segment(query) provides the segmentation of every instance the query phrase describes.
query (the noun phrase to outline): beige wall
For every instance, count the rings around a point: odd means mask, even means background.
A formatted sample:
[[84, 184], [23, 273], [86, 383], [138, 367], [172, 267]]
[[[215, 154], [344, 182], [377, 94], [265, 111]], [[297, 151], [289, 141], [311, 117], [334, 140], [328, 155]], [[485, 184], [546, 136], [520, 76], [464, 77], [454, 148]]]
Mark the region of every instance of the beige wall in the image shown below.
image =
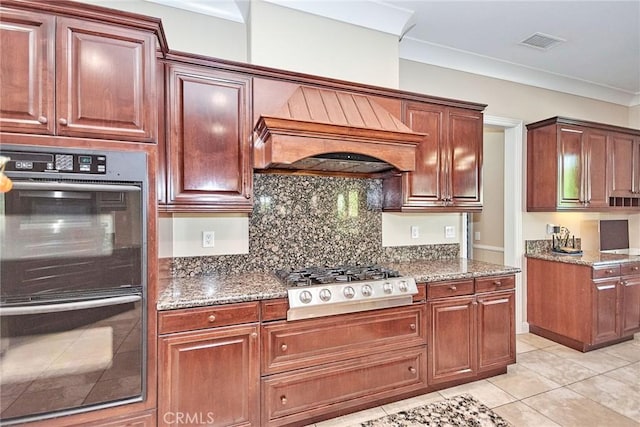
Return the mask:
[[[382, 247], [395, 246], [404, 246], [449, 243], [460, 243], [461, 221], [462, 219], [460, 214], [426, 214], [404, 213], [382, 213]], [[445, 227], [448, 226], [454, 227], [455, 237], [450, 238], [445, 237]], [[419, 238], [411, 238], [411, 226], [418, 226]]]
[[398, 40], [396, 36], [297, 11], [273, 4], [258, 1], [252, 3], [250, 25], [250, 63], [345, 80], [395, 88], [398, 88]]
[[[504, 129], [484, 128], [483, 154], [483, 212], [472, 214], [472, 223], [473, 259], [489, 262], [503, 263], [504, 237]], [[480, 238], [476, 240], [477, 232]]]
[[629, 126], [631, 127], [640, 129], [640, 104], [629, 109]]

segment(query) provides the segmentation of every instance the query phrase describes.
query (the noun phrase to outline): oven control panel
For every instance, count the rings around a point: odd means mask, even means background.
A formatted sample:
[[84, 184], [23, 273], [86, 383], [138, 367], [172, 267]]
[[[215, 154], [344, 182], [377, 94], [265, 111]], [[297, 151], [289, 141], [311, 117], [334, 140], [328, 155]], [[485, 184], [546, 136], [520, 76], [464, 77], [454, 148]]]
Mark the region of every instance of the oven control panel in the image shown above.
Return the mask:
[[107, 156], [99, 154], [87, 154], [63, 152], [36, 152], [14, 151], [1, 151], [0, 155], [8, 157], [10, 159], [6, 164], [5, 171], [28, 172], [44, 172], [65, 173], [94, 174], [105, 175], [107, 170]]

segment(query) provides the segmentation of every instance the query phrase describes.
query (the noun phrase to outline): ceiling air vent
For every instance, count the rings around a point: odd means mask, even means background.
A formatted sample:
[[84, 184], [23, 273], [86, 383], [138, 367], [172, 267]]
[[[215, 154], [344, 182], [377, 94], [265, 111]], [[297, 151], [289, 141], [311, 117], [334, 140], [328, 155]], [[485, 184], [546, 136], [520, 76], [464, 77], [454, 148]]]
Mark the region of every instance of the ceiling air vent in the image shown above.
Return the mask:
[[535, 33], [524, 40], [520, 42], [520, 44], [542, 50], [547, 50], [567, 40], [561, 38], [541, 33]]

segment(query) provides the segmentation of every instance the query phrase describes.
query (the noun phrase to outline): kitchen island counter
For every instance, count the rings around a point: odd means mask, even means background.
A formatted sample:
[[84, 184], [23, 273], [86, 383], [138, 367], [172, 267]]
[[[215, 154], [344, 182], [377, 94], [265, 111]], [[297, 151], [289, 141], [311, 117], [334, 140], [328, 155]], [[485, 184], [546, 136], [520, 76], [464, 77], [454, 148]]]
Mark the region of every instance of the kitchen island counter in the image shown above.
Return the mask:
[[[287, 289], [274, 274], [267, 272], [253, 272], [233, 274], [216, 274], [191, 277], [174, 277], [160, 280], [160, 292], [156, 308], [161, 311], [167, 310], [273, 299], [287, 297]], [[518, 268], [459, 258], [438, 260], [425, 260], [390, 263], [380, 263], [386, 267], [399, 271], [400, 275], [413, 277], [419, 283], [511, 274], [521, 272]]]
[[532, 258], [571, 264], [594, 266], [612, 264], [620, 264], [640, 261], [640, 256], [629, 255], [623, 254], [603, 253], [595, 251], [586, 251], [578, 255], [560, 254], [547, 251], [545, 252], [525, 254], [527, 258]]

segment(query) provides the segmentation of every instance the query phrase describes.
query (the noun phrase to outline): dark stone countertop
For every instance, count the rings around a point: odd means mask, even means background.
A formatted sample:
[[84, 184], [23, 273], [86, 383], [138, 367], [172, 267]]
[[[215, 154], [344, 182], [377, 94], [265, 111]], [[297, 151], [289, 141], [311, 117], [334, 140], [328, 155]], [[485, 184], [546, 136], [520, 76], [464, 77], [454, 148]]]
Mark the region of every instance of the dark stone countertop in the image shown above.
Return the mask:
[[551, 252], [531, 253], [526, 254], [526, 258], [533, 258], [557, 262], [590, 266], [594, 266], [612, 264], [617, 264], [633, 262], [640, 262], [640, 256], [629, 255], [621, 254], [603, 253], [595, 251], [586, 251], [578, 255], [560, 254]]
[[[287, 297], [287, 289], [273, 273], [252, 273], [203, 275], [203, 276], [164, 279], [160, 281], [160, 292], [157, 304], [157, 310], [166, 310], [272, 299]], [[454, 259], [413, 261], [396, 263], [386, 263], [382, 265], [399, 271], [402, 276], [413, 276], [418, 283], [469, 278], [519, 273], [521, 269], [512, 267], [459, 258]]]

